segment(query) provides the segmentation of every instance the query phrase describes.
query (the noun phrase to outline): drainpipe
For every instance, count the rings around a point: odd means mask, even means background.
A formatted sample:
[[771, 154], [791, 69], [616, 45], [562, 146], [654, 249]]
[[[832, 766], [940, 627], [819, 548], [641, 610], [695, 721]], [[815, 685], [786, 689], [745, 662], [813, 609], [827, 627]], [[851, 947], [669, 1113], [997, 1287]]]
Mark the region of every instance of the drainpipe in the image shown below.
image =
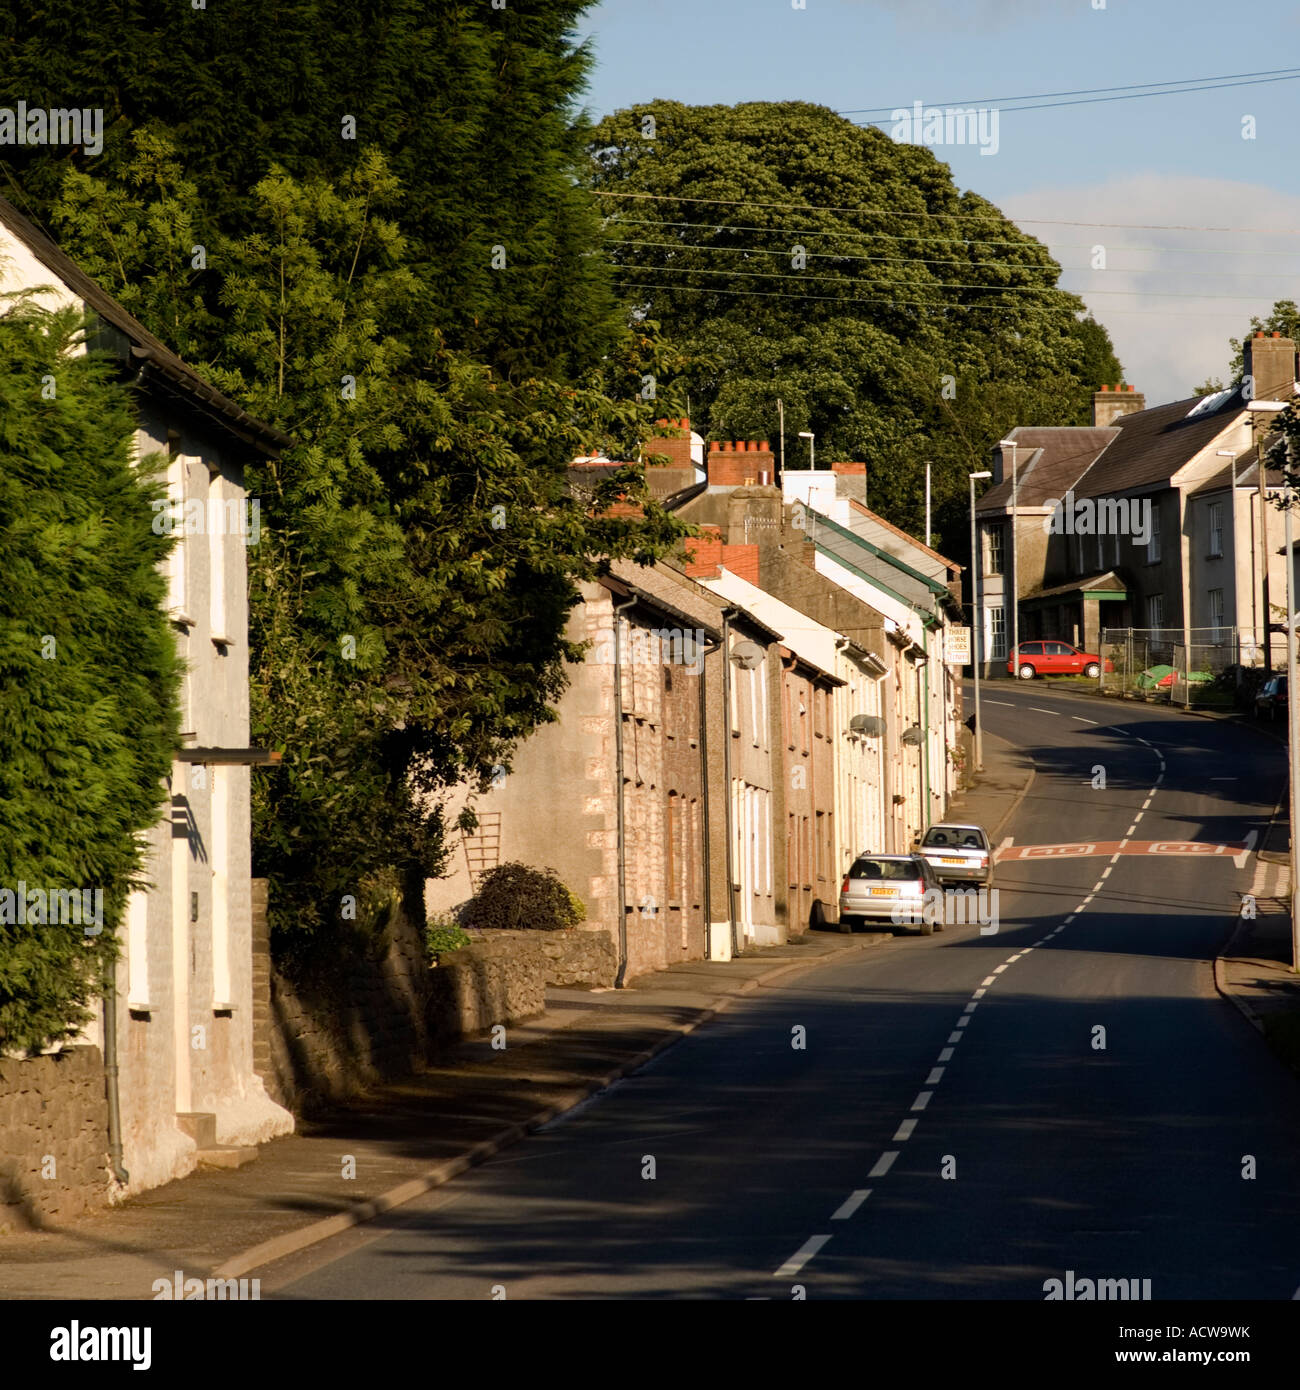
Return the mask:
[[738, 610], [728, 607], [722, 612], [723, 632], [724, 771], [726, 798], [726, 862], [728, 907], [732, 956], [739, 954], [737, 939], [737, 920], [734, 881], [734, 822], [735, 814], [731, 746], [732, 741], [730, 720], [731, 708], [731, 675], [730, 619]]
[[[710, 781], [708, 733], [707, 696], [705, 680], [706, 658], [718, 652], [723, 646], [719, 640], [701, 650], [699, 698], [699, 718], [702, 782], [702, 867], [703, 875], [706, 960], [711, 952], [712, 914], [711, 827], [709, 785]], [[730, 717], [724, 710], [724, 719]], [[728, 737], [730, 730], [724, 730]]]
[[929, 695], [930, 691], [928, 678], [930, 659], [928, 630], [923, 629], [923, 649], [925, 658], [920, 674], [923, 693], [923, 752], [924, 806], [922, 832], [929, 828], [932, 820], [930, 743], [931, 732]]
[[617, 853], [619, 953], [619, 963], [614, 988], [624, 988], [628, 960], [625, 815], [621, 629], [621, 615], [637, 603], [636, 596], [631, 596], [623, 604], [612, 604], [614, 629], [614, 703], [616, 758]]
[[110, 966], [102, 1000], [102, 1014], [104, 1037], [104, 1064], [108, 1110], [108, 1134], [110, 1163], [114, 1177], [124, 1188], [129, 1182], [129, 1174], [123, 1165], [123, 1150], [120, 1108], [117, 1017], [116, 964]]

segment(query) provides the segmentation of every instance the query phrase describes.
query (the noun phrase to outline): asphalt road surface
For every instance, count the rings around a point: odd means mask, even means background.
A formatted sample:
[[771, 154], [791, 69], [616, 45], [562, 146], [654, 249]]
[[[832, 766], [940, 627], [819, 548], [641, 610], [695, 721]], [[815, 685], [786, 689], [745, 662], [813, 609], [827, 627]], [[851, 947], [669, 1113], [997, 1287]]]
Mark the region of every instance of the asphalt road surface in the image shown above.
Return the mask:
[[1214, 987], [1211, 967], [1255, 870], [1254, 856], [1153, 854], [1140, 846], [1167, 840], [1239, 845], [1264, 830], [1283, 784], [1279, 748], [1232, 725], [999, 683], [986, 689], [985, 727], [1032, 752], [1039, 777], [1003, 833], [1017, 846], [1128, 842], [1122, 852], [1006, 859], [998, 866], [999, 931], [953, 926], [931, 937], [910, 936], [805, 974], [732, 1009], [587, 1105], [442, 1189], [284, 1264], [270, 1295], [299, 1299], [762, 1298], [1042, 1299], [1048, 1279], [1149, 1279], [1154, 1299], [1291, 1299], [1300, 1283], [1300, 1088]]

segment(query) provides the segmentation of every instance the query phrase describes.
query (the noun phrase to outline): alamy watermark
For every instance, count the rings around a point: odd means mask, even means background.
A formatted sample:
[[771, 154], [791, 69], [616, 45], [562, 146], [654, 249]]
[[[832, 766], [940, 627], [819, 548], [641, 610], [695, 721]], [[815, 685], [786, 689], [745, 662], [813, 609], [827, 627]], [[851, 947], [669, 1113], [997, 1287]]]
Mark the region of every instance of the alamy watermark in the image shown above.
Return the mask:
[[0, 926], [29, 924], [82, 927], [85, 936], [98, 936], [104, 925], [103, 888], [28, 888], [25, 881], [19, 880], [14, 888], [0, 887]]
[[[707, 637], [703, 629], [650, 628], [632, 628], [622, 642], [619, 655], [624, 663], [631, 665], [660, 665], [681, 666], [694, 675], [698, 675], [703, 666]], [[615, 660], [615, 638], [612, 631], [603, 631], [594, 642], [591, 651], [591, 660], [596, 664], [613, 664]]]
[[191, 498], [181, 502], [171, 499], [158, 499], [151, 503], [153, 511], [152, 530], [157, 535], [234, 535], [243, 537], [247, 545], [257, 545], [260, 539], [260, 499], [234, 498]]
[[979, 925], [982, 935], [997, 934], [999, 927], [999, 889], [971, 888], [925, 889], [920, 909], [900, 901], [891, 911], [891, 921], [897, 925], [916, 925], [922, 923], [934, 926]]
[[951, 145], [978, 145], [982, 156], [995, 155], [999, 149], [999, 108], [926, 108], [921, 101], [915, 101], [911, 109], [897, 108], [891, 112], [891, 138], [896, 142], [930, 146]]
[[1047, 534], [1084, 536], [1127, 535], [1139, 546], [1149, 545], [1152, 537], [1152, 507], [1150, 498], [1076, 498], [1072, 489], [1062, 498], [1048, 497], [1044, 504], [1052, 509], [1051, 514], [1043, 519], [1043, 529]]
[[36, 146], [51, 145], [82, 146], [88, 155], [98, 156], [103, 150], [103, 108], [29, 108], [25, 101], [19, 101], [16, 108], [0, 107], [0, 145]]

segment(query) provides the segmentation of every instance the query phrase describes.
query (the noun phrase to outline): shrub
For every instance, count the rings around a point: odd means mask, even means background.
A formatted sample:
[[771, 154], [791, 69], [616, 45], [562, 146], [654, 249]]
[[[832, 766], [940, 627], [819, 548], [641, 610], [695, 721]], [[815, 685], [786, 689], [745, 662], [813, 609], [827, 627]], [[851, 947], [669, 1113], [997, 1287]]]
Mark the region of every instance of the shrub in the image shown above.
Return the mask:
[[462, 928], [454, 922], [441, 918], [430, 918], [426, 924], [425, 933], [425, 943], [427, 954], [435, 963], [441, 955], [451, 953], [472, 943], [473, 938]]
[[536, 869], [517, 862], [509, 862], [489, 871], [483, 878], [476, 893], [464, 911], [462, 919], [467, 927], [475, 928], [560, 930], [581, 923], [586, 917], [585, 905], [565, 885], [552, 869]]

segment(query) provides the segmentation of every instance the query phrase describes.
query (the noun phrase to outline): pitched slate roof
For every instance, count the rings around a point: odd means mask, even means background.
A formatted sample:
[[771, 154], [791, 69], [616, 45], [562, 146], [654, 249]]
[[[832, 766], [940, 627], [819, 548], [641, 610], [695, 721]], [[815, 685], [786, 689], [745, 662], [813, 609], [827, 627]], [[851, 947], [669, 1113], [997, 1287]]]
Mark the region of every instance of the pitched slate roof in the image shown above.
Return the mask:
[[[1245, 407], [1239, 390], [1220, 392], [1213, 398], [1194, 397], [1120, 417], [1118, 437], [1104, 450], [1075, 490], [1079, 496], [1094, 498], [1168, 480], [1199, 451], [1207, 446]], [[1205, 408], [1194, 410], [1205, 399]]]
[[[1077, 483], [1101, 452], [1119, 436], [1120, 430], [1114, 426], [1105, 428], [1085, 427], [1017, 427], [1006, 436], [1018, 444], [1016, 494], [1018, 507], [1042, 507], [1051, 499], [1059, 499]], [[989, 489], [977, 503], [978, 515], [988, 511], [1005, 512], [1011, 502], [1012, 482], [1008, 459], [1003, 480]]]
[[291, 437], [250, 415], [218, 391], [124, 309], [49, 239], [4, 198], [0, 198], [0, 224], [23, 245], [104, 323], [124, 335], [129, 344], [129, 360], [145, 374], [151, 385], [179, 396], [241, 440], [271, 455], [293, 444]]

